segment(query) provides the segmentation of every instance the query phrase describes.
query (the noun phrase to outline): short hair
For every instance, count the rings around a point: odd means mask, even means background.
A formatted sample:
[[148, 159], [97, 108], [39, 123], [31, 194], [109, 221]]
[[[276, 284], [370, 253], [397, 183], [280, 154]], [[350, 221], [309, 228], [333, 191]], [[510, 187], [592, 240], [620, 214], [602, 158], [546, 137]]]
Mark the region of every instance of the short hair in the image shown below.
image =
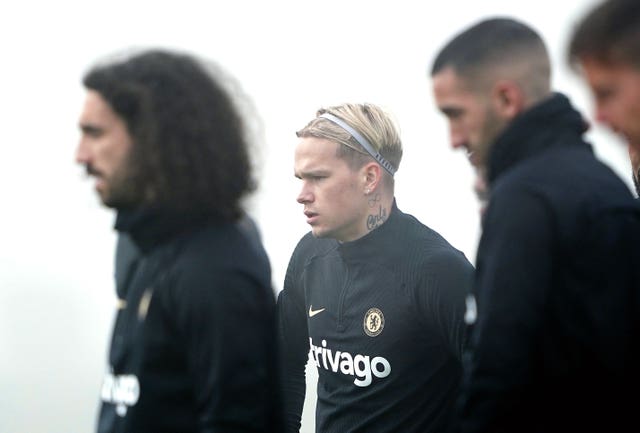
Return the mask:
[[206, 65], [188, 54], [158, 50], [148, 50], [94, 66], [83, 78], [83, 84], [88, 89], [98, 92], [124, 122], [133, 141], [130, 160], [129, 188], [133, 189], [132, 196], [141, 205], [148, 205], [176, 212], [187, 212], [225, 220], [235, 220], [242, 213], [240, 201], [243, 196], [255, 188], [250, 160], [245, 126], [228, 87], [233, 81], [214, 62]]
[[604, 63], [613, 63], [618, 62], [627, 63], [635, 67], [640, 67], [640, 0], [608, 0], [595, 7], [575, 28], [569, 44], [568, 55], [569, 64], [576, 68], [582, 59], [589, 57]]
[[370, 103], [356, 104], [352, 102], [320, 109], [316, 113], [317, 117], [296, 133], [299, 138], [312, 137], [326, 139], [339, 143], [336, 156], [346, 161], [350, 168], [358, 169], [368, 162], [375, 160], [348, 131], [332, 121], [319, 116], [326, 113], [330, 114], [342, 120], [362, 135], [381, 156], [398, 169], [402, 158], [403, 151], [398, 127], [389, 114], [380, 107]]
[[511, 18], [491, 18], [480, 22], [459, 33], [439, 51], [432, 65], [431, 77], [450, 67], [458, 75], [470, 81], [481, 79], [485, 73], [495, 66], [505, 66], [509, 67], [517, 63], [527, 64], [523, 71], [526, 77], [522, 77], [519, 84], [534, 98], [548, 94], [550, 88], [551, 74], [550, 59], [544, 42], [539, 34], [526, 24]]

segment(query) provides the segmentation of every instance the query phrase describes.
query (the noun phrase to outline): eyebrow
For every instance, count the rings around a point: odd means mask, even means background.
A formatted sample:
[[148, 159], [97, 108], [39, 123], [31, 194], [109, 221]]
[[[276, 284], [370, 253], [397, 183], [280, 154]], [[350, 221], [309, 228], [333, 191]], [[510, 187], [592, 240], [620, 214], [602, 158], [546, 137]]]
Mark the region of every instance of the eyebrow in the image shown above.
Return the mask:
[[302, 179], [306, 177], [322, 176], [326, 176], [330, 174], [331, 172], [330, 170], [326, 169], [318, 169], [316, 170], [312, 170], [299, 172], [294, 170], [294, 176], [299, 179]]
[[82, 132], [91, 134], [92, 133], [98, 133], [103, 131], [103, 128], [100, 127], [92, 124], [80, 123], [79, 126]]
[[460, 115], [463, 111], [462, 109], [454, 107], [449, 107], [445, 106], [445, 107], [440, 108], [440, 111], [447, 116], [453, 116]]

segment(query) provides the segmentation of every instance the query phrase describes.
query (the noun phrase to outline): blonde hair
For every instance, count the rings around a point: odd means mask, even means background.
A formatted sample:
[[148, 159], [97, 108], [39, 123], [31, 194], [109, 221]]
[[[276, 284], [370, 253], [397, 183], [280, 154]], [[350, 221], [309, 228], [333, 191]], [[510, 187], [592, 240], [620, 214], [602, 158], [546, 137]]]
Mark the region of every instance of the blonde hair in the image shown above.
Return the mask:
[[368, 103], [359, 104], [346, 103], [339, 105], [319, 109], [316, 114], [317, 117], [296, 133], [299, 138], [311, 137], [327, 139], [342, 145], [338, 147], [336, 156], [345, 160], [352, 169], [358, 169], [373, 158], [349, 132], [334, 122], [320, 116], [326, 113], [333, 115], [345, 122], [363, 136], [375, 150], [397, 170], [402, 157], [402, 146], [397, 126], [388, 113], [378, 106]]

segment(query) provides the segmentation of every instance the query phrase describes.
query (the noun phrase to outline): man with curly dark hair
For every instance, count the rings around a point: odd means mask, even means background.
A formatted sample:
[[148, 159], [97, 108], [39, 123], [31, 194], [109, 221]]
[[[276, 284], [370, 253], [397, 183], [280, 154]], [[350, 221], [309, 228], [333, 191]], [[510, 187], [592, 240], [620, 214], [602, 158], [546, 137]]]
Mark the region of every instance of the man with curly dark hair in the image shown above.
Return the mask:
[[82, 80], [87, 92], [79, 124], [82, 133], [75, 158], [96, 181], [95, 188], [104, 204], [118, 211], [115, 226], [120, 236], [116, 265], [116, 286], [119, 299], [109, 358], [109, 368], [101, 391], [102, 405], [98, 422], [98, 432], [277, 432], [280, 412], [276, 373], [275, 308], [268, 257], [242, 211], [241, 199], [254, 188], [245, 125], [229, 87], [230, 79], [189, 55], [155, 49], [94, 66]]

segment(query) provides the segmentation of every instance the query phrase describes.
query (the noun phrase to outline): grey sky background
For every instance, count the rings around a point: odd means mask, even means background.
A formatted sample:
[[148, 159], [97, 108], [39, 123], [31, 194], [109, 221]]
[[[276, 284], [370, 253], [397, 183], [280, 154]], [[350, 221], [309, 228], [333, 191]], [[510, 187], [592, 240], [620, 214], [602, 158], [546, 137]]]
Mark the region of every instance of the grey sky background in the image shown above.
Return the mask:
[[[564, 59], [570, 27], [595, 1], [517, 2], [505, 0], [438, 2], [327, 0], [321, 2], [296, 0], [182, 1], [60, 1], [21, 2], [0, 7], [0, 44], [3, 61], [0, 100], [2, 142], [0, 146], [0, 195], [2, 202], [0, 238], [0, 433], [69, 433], [93, 431], [115, 303], [112, 274], [115, 237], [112, 212], [100, 206], [90, 182], [72, 160], [78, 138], [77, 121], [85, 93], [79, 82], [84, 71], [96, 60], [124, 49], [165, 47], [190, 52], [216, 62], [235, 77], [256, 106], [252, 123], [260, 128], [255, 152], [261, 188], [249, 202], [249, 210], [260, 226], [272, 266], [275, 292], [281, 289], [288, 258], [299, 238], [308, 231], [301, 207], [295, 200], [300, 185], [293, 176], [293, 152], [296, 142], [295, 131], [312, 119], [318, 107], [345, 102], [372, 102], [389, 109], [400, 125], [405, 155], [396, 178], [397, 205], [441, 233], [474, 262], [479, 229], [478, 208], [472, 189], [472, 173], [464, 156], [449, 149], [446, 123], [433, 107], [428, 70], [433, 57], [442, 44], [463, 27], [486, 17], [497, 15], [518, 17], [540, 31], [549, 46], [554, 64], [554, 87], [568, 94], [588, 118], [592, 119], [591, 99], [582, 82], [568, 68]], [[625, 146], [602, 128], [594, 125], [589, 135], [599, 156], [631, 185]], [[313, 432], [312, 398], [308, 402], [302, 431]]]

